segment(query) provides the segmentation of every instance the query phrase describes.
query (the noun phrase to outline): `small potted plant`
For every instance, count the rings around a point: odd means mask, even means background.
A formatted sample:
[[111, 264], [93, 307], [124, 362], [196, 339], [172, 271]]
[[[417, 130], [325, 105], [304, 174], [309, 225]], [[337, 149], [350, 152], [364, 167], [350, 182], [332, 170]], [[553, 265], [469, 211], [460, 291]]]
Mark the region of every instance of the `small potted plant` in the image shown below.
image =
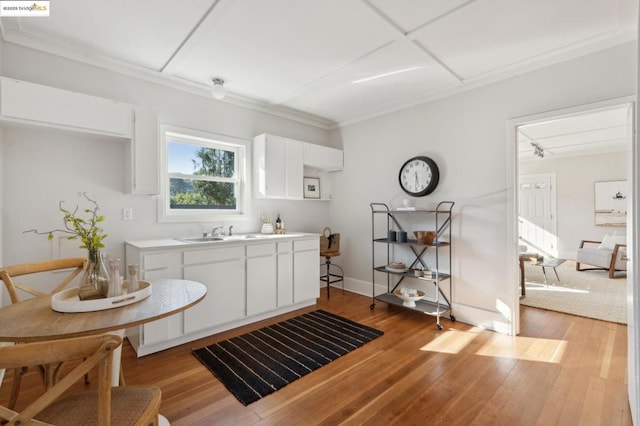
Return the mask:
[[32, 229], [24, 232], [31, 232], [41, 235], [47, 235], [49, 240], [53, 239], [55, 233], [66, 234], [68, 240], [81, 240], [80, 248], [87, 249], [88, 253], [88, 262], [79, 291], [79, 298], [83, 300], [105, 297], [108, 289], [109, 279], [100, 251], [104, 247], [103, 240], [107, 237], [100, 225], [105, 219], [104, 215], [99, 214], [99, 204], [85, 193], [82, 194], [94, 207], [82, 210], [87, 215], [86, 219], [80, 216], [78, 206], [72, 211], [64, 208], [64, 201], [59, 201], [59, 210], [63, 213], [64, 229], [57, 229], [41, 232], [36, 229]]
[[272, 234], [274, 231], [273, 225], [273, 221], [272, 217], [263, 215], [260, 218], [262, 222], [261, 233], [266, 234]]

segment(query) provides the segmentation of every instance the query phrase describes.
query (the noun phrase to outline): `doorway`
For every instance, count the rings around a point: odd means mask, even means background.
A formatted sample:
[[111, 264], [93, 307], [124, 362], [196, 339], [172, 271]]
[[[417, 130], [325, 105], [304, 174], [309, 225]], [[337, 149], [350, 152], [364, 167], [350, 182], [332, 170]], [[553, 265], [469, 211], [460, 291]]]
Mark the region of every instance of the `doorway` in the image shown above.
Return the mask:
[[[544, 166], [545, 162], [566, 163], [572, 156], [581, 161], [597, 161], [606, 150], [612, 150], [607, 144], [618, 144], [616, 150], [628, 160], [618, 169], [631, 180], [631, 163], [628, 159], [633, 149], [634, 98], [623, 98], [517, 118], [508, 121], [507, 153], [508, 159], [507, 187], [513, 189], [508, 200], [509, 217], [507, 231], [507, 252], [514, 261], [507, 264], [507, 292], [512, 296], [513, 316], [512, 333], [519, 334], [520, 271], [518, 257], [520, 246], [520, 201], [519, 187], [521, 177], [555, 172], [557, 182], [552, 184], [557, 193], [558, 212], [556, 216], [557, 226], [550, 239], [554, 245], [551, 256], [573, 260], [581, 239], [585, 239], [583, 229], [595, 227], [593, 204], [594, 181], [589, 177], [572, 178], [569, 186], [565, 183], [567, 175], [572, 176], [586, 171], [590, 167], [580, 165], [558, 170], [550, 170]], [[619, 125], [603, 125], [613, 116], [620, 117], [621, 110], [623, 119], [622, 133], [623, 137], [610, 137]], [[569, 198], [573, 199], [573, 211], [566, 211], [566, 206], [560, 202]], [[633, 234], [631, 220], [626, 229], [629, 240]], [[580, 193], [584, 197], [581, 205], [574, 200]], [[627, 282], [633, 282], [633, 271], [629, 271]], [[568, 130], [568, 125], [572, 126], [577, 130]], [[577, 223], [577, 212], [581, 217]], [[573, 230], [567, 235], [568, 228]]]
[[[520, 295], [517, 284], [519, 275], [518, 266], [518, 211], [519, 201], [517, 188], [521, 153], [517, 141], [517, 129], [524, 125], [583, 114], [592, 111], [622, 107], [626, 112], [626, 126], [627, 134], [625, 141], [627, 160], [624, 167], [629, 184], [631, 199], [627, 203], [627, 221], [626, 234], [628, 251], [631, 255], [627, 267], [627, 305], [628, 363], [627, 378], [632, 418], [637, 420], [640, 404], [640, 383], [638, 379], [640, 372], [640, 333], [638, 329], [640, 318], [637, 307], [640, 299], [640, 291], [637, 287], [636, 264], [640, 264], [640, 258], [635, 248], [640, 246], [640, 239], [636, 231], [640, 226], [638, 215], [640, 208], [640, 200], [638, 196], [640, 188], [640, 175], [637, 171], [640, 164], [640, 151], [637, 147], [635, 124], [638, 117], [635, 97], [628, 97], [553, 111], [507, 120], [507, 186], [509, 193], [507, 200], [507, 257], [513, 261], [507, 263], [506, 292], [509, 296], [513, 322], [511, 331], [515, 335], [520, 333], [519, 299]], [[535, 147], [531, 146], [532, 155], [535, 155]]]

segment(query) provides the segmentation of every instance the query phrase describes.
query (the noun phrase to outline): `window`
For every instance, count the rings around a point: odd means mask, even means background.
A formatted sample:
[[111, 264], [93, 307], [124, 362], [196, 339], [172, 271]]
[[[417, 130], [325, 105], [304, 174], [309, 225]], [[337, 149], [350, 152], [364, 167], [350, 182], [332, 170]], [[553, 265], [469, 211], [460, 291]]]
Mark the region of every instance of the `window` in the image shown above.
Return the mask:
[[247, 142], [243, 140], [186, 129], [162, 126], [162, 192], [160, 212], [160, 221], [214, 221], [224, 219], [224, 216], [240, 216], [244, 214], [246, 205], [246, 150]]

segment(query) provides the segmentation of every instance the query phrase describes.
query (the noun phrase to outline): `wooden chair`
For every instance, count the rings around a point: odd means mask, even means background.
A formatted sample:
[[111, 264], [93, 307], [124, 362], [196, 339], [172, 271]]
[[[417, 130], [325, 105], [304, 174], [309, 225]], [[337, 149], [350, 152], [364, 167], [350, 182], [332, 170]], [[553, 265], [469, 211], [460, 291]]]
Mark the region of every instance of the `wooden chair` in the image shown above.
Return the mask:
[[[12, 303], [18, 303], [21, 299], [19, 293], [21, 291], [29, 295], [37, 297], [49, 296], [65, 289], [87, 266], [87, 259], [83, 258], [65, 258], [55, 260], [22, 264], [0, 268], [0, 278], [4, 283], [11, 299]], [[49, 294], [20, 283], [15, 280], [18, 277], [62, 270], [70, 270]], [[58, 379], [62, 364], [40, 365], [39, 368], [45, 388], [51, 387]], [[14, 372], [10, 401], [8, 407], [14, 408], [17, 400], [22, 377], [26, 372], [26, 368], [20, 368]], [[124, 385], [124, 377], [122, 369], [120, 371], [120, 383]], [[86, 383], [89, 383], [88, 375], [85, 379]]]
[[[59, 292], [69, 285], [74, 278], [84, 270], [87, 260], [83, 258], [66, 258], [54, 260], [16, 265], [0, 268], [0, 278], [4, 283], [9, 293], [12, 303], [18, 303], [20, 300], [18, 289], [37, 297], [50, 295]], [[62, 282], [57, 285], [51, 293], [45, 293], [14, 281], [15, 277], [59, 270], [72, 269]]]
[[[122, 344], [122, 339], [117, 335], [102, 334], [102, 335], [33, 343], [27, 343], [11, 346], [0, 347], [0, 368], [16, 369], [25, 366], [51, 364], [85, 358], [59, 381], [22, 410], [18, 412], [6, 407], [0, 406], [0, 419], [6, 421], [11, 425], [34, 424], [75, 425], [157, 425], [161, 394], [160, 388], [152, 386], [111, 387], [111, 376], [113, 351]], [[97, 389], [69, 395], [68, 390], [79, 380], [96, 366], [99, 367]], [[63, 393], [70, 396], [59, 399]]]

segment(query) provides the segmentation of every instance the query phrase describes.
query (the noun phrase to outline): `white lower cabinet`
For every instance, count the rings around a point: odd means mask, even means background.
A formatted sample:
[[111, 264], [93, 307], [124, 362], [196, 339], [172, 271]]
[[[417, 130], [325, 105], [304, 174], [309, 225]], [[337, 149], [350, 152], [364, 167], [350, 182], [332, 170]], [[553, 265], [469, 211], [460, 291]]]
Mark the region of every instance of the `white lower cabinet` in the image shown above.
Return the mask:
[[318, 235], [306, 235], [265, 241], [215, 243], [216, 247], [209, 245], [162, 246], [161, 242], [126, 242], [126, 264], [139, 263], [141, 278], [149, 281], [165, 278], [179, 278], [201, 282], [207, 287], [207, 294], [202, 301], [180, 313], [127, 330], [127, 335], [138, 355], [142, 356], [246, 324], [314, 304], [319, 294], [319, 240]]
[[184, 333], [190, 333], [209, 328], [214, 324], [221, 324], [245, 317], [245, 287], [243, 247], [230, 247], [205, 250], [189, 251], [184, 251], [184, 267], [183, 278], [203, 283], [207, 288], [207, 293], [203, 301], [184, 311]]
[[247, 246], [246, 271], [247, 293], [247, 314], [249, 316], [273, 310], [277, 308], [277, 293], [275, 243], [267, 243]]
[[305, 300], [318, 298], [320, 289], [319, 284], [320, 269], [319, 254], [319, 239], [314, 240], [294, 241], [293, 265], [294, 303]]
[[293, 245], [291, 241], [277, 242], [277, 306], [280, 307], [287, 306], [293, 304], [293, 251], [292, 249]]
[[[143, 253], [139, 257], [139, 264], [141, 271], [140, 278], [144, 280], [151, 281], [173, 276], [179, 276], [181, 273], [181, 255], [179, 252], [165, 251], [163, 252], [152, 251]], [[178, 337], [182, 334], [182, 329], [183, 313], [179, 313], [175, 315], [145, 324], [139, 327], [141, 344], [147, 345], [151, 345], [163, 342]]]

